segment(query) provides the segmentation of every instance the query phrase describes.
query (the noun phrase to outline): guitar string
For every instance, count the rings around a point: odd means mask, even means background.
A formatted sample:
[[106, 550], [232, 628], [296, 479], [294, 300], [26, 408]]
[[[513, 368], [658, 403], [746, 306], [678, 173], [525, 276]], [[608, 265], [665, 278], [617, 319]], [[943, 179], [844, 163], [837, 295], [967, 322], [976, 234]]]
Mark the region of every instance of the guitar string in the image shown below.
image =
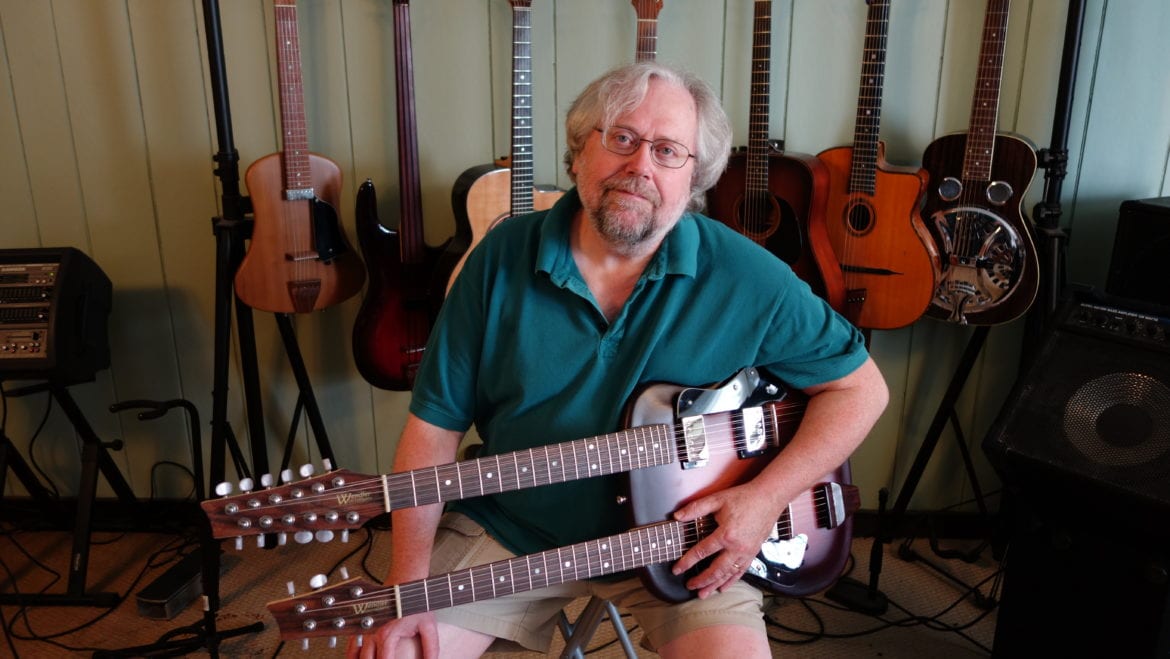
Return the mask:
[[[296, 4], [276, 2], [274, 6], [276, 10], [278, 63], [281, 67], [280, 84], [283, 136], [282, 134], [281, 183], [282, 198], [279, 207], [285, 212], [281, 212], [282, 231], [287, 236], [291, 235], [292, 267], [292, 282], [304, 281], [308, 277], [301, 257], [305, 249], [298, 220], [303, 209], [308, 209], [310, 224], [312, 210], [304, 200], [288, 201], [283, 194], [298, 187], [297, 175], [303, 167], [308, 156], [298, 148], [303, 144], [304, 124], [303, 90], [300, 86], [299, 42], [297, 32]], [[294, 296], [292, 301], [295, 309], [297, 301]]]
[[[462, 490], [464, 476], [484, 476], [484, 465], [495, 462], [494, 475], [513, 467], [521, 454], [528, 453], [530, 457], [526, 462], [535, 465], [542, 464], [535, 454], [543, 452], [546, 477], [534, 469], [531, 475], [513, 474], [516, 480], [532, 478], [534, 486], [577, 480], [584, 477], [570, 478], [566, 471], [567, 460], [550, 458], [549, 449], [560, 448], [559, 454], [569, 456], [576, 471], [580, 469], [582, 455], [576, 450], [564, 451], [565, 444], [551, 445], [404, 472], [388, 474], [387, 478], [392, 481], [385, 489], [391, 500], [404, 498], [417, 499], [418, 476], [434, 477], [435, 481], [427, 489], [437, 486], [441, 471], [455, 471]], [[231, 515], [234, 520], [249, 515], [262, 516], [267, 509], [309, 506], [322, 501], [341, 504], [338, 494], [354, 496], [383, 493], [382, 476], [363, 478], [320, 493], [307, 492], [302, 496], [289, 498], [292, 490], [304, 488], [316, 481], [329, 480], [329, 473], [317, 477], [216, 500], [220, 508], [230, 503], [243, 501], [238, 514]], [[678, 462], [677, 455], [685, 452], [687, 441], [684, 434], [668, 424], [660, 424], [568, 442], [569, 446], [579, 448], [590, 443], [638, 442], [631, 438], [633, 431], [658, 432], [675, 441], [675, 452], [670, 462], [660, 463], [651, 458], [649, 466]], [[729, 432], [743, 431], [742, 420], [704, 424], [705, 431], [717, 439], [706, 443], [710, 457], [723, 457], [741, 450], [734, 437], [728, 439]], [[618, 467], [617, 471], [606, 471], [596, 475], [618, 473], [642, 467], [620, 468], [623, 463], [647, 462], [645, 457], [615, 455], [606, 450], [604, 467]], [[778, 426], [799, 418], [803, 410], [781, 412], [775, 416]], [[501, 491], [481, 486], [475, 496]], [[566, 477], [556, 481], [552, 474], [557, 467]], [[283, 497], [278, 501], [257, 499], [266, 495]], [[423, 500], [416, 505], [441, 502], [449, 499]], [[259, 506], [247, 505], [249, 500], [259, 501]], [[513, 458], [511, 466], [507, 461], [508, 456]], [[590, 457], [587, 448], [583, 456]], [[407, 478], [407, 474], [414, 474], [414, 478]], [[716, 416], [728, 416], [725, 412]]]
[[[712, 526], [709, 519], [687, 522], [666, 522], [639, 527], [623, 533], [532, 554], [515, 557], [393, 586], [380, 586], [305, 612], [305, 616], [318, 615], [330, 620], [336, 617], [332, 612], [342, 611], [342, 618], [367, 615], [353, 611], [356, 606], [389, 600], [402, 602], [404, 611], [421, 612], [530, 591], [553, 585], [621, 572], [677, 559], [711, 532], [698, 528]], [[807, 491], [789, 506], [789, 514], [774, 525], [774, 533], [787, 539], [793, 537], [792, 529], [814, 525], [828, 505], [812, 491]], [[307, 605], [306, 599], [316, 600], [327, 594], [345, 593], [346, 589], [362, 579], [356, 578], [335, 585], [318, 588], [312, 594], [291, 598]], [[456, 579], [471, 586], [471, 593], [454, 591]], [[395, 610], [379, 609], [382, 619], [399, 617]], [[798, 506], [802, 499], [811, 499], [811, 506]], [[446, 599], [441, 598], [444, 584], [448, 590]], [[431, 599], [437, 599], [443, 606], [431, 605]], [[457, 597], [468, 598], [456, 602]]]
[[[872, 3], [867, 13], [865, 39], [863, 43], [859, 102], [857, 121], [850, 167], [850, 177], [847, 183], [847, 200], [861, 194], [872, 197], [876, 194], [876, 178], [878, 143], [880, 135], [881, 96], [883, 87], [889, 13], [889, 1]], [[860, 239], [854, 235], [853, 214], [856, 207], [847, 201], [845, 217], [838, 219], [845, 223], [843, 256], [838, 260], [843, 264], [857, 263], [857, 252], [860, 246]], [[846, 281], [861, 279], [861, 273], [845, 271], [843, 275]], [[868, 222], [877, 222], [876, 209], [871, 206], [866, 210], [870, 215]], [[867, 106], [871, 114], [863, 115], [863, 111]]]

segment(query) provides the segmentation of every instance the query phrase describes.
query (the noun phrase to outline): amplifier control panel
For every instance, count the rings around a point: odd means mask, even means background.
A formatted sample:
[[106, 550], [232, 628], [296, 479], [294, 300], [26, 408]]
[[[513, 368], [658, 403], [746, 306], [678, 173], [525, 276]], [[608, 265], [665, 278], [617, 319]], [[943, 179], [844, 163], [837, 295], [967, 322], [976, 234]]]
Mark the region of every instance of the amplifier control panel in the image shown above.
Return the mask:
[[58, 275], [59, 263], [10, 263], [0, 265], [0, 359], [17, 359], [42, 358], [46, 356], [45, 343], [52, 319], [51, 312], [53, 297]]
[[1065, 318], [1064, 325], [1088, 333], [1099, 335], [1107, 335], [1163, 350], [1170, 350], [1170, 318], [1109, 306], [1084, 302], [1080, 302], [1072, 306]]

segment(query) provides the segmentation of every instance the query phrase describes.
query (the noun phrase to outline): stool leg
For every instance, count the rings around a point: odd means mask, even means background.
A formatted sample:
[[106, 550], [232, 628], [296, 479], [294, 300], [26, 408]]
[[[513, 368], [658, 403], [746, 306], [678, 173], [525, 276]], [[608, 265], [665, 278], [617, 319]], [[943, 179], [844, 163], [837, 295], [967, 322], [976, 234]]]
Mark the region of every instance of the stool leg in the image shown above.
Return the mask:
[[561, 611], [558, 621], [558, 625], [567, 644], [561, 654], [561, 659], [584, 659], [584, 647], [589, 643], [604, 617], [608, 615], [613, 625], [619, 642], [630, 659], [636, 659], [637, 655], [622, 623], [620, 614], [613, 603], [598, 597], [591, 598], [575, 623], [570, 623], [567, 616]]

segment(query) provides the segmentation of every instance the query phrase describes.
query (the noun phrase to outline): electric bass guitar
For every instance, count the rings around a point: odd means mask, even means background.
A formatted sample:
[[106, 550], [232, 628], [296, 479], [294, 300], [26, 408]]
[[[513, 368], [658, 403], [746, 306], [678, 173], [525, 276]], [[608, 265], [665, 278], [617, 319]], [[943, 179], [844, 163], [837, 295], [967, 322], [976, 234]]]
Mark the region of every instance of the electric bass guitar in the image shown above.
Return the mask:
[[845, 317], [862, 329], [893, 329], [911, 324], [924, 314], [934, 292], [934, 244], [919, 214], [928, 178], [926, 169], [891, 166], [885, 159], [885, 144], [878, 139], [890, 8], [890, 0], [869, 0], [853, 146], [825, 150], [817, 155], [828, 171], [827, 233], [843, 274], [846, 297]]
[[453, 187], [452, 202], [456, 220], [455, 243], [467, 245], [466, 251], [453, 270], [448, 283], [448, 289], [460, 271], [467, 256], [489, 230], [507, 218], [550, 208], [565, 192], [552, 186], [536, 186], [533, 182], [533, 131], [531, 37], [531, 0], [510, 0], [513, 20], [512, 71], [512, 116], [510, 156], [496, 163], [469, 168], [458, 177]]
[[657, 54], [657, 25], [658, 15], [663, 5], [663, 0], [632, 0], [637, 19], [636, 62], [655, 61]]
[[927, 315], [958, 324], [989, 325], [1004, 323], [1023, 315], [1034, 301], [1039, 285], [1038, 264], [1029, 225], [1021, 211], [1023, 199], [1038, 165], [1034, 148], [1020, 137], [997, 133], [997, 119], [1009, 14], [1009, 0], [988, 0], [969, 132], [947, 135], [934, 140], [923, 153], [923, 166], [931, 175], [923, 213], [940, 257], [936, 274], [937, 283]]
[[844, 282], [826, 230], [824, 216], [829, 172], [815, 156], [782, 150], [779, 142], [768, 138], [770, 80], [771, 0], [755, 0], [752, 58], [751, 96], [748, 146], [732, 154], [726, 171], [707, 195], [709, 215], [763, 246], [792, 267], [793, 271], [838, 312], [844, 312], [845, 298]]
[[415, 114], [408, 0], [393, 0], [397, 125], [400, 165], [400, 222], [397, 232], [379, 222], [375, 188], [369, 179], [359, 187], [356, 204], [356, 218], [358, 238], [369, 270], [370, 282], [355, 321], [352, 337], [354, 359], [359, 372], [371, 385], [388, 390], [406, 391], [411, 389], [435, 319], [442, 304], [449, 274], [461, 255], [460, 246], [450, 239], [438, 247], [430, 247], [424, 240], [419, 159]]
[[293, 0], [274, 1], [282, 151], [257, 160], [246, 170], [245, 181], [252, 201], [254, 220], [249, 247], [234, 277], [235, 295], [250, 307], [276, 313], [306, 313], [335, 305], [357, 294], [365, 281], [364, 267], [345, 236], [336, 211], [341, 184], [341, 169], [331, 159], [309, 152], [300, 62], [296, 8]]

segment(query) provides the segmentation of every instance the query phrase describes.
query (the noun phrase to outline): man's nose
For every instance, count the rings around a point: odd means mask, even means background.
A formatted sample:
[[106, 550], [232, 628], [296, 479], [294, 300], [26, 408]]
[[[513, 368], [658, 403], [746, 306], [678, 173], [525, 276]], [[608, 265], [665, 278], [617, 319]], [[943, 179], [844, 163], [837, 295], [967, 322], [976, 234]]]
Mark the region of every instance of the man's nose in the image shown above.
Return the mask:
[[655, 165], [652, 153], [652, 143], [646, 140], [642, 140], [638, 145], [634, 152], [627, 157], [627, 170], [645, 175], [652, 171]]

